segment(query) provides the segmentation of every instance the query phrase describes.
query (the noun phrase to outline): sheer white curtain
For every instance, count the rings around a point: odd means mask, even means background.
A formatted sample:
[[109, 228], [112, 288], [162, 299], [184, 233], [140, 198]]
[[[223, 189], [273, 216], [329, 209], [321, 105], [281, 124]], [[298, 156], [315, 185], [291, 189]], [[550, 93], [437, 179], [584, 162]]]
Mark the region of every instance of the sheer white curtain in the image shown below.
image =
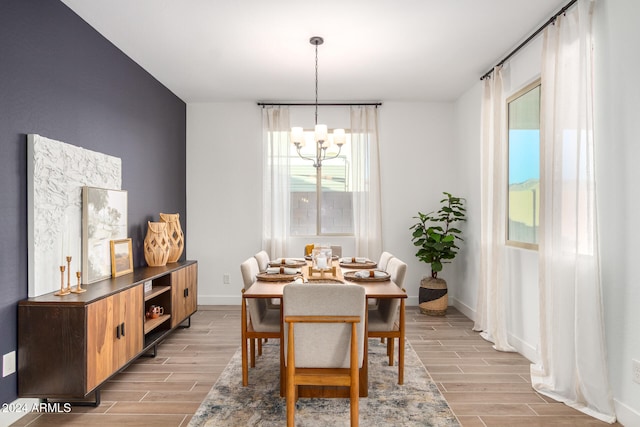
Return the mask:
[[380, 192], [380, 177], [378, 137], [378, 109], [374, 106], [351, 106], [350, 111], [352, 163], [351, 174], [353, 197], [354, 227], [355, 241], [355, 253], [371, 259], [377, 259], [382, 251], [381, 201]]
[[507, 318], [507, 293], [505, 251], [506, 234], [507, 143], [506, 102], [503, 96], [503, 72], [502, 65], [494, 68], [492, 75], [484, 79], [482, 107], [482, 169], [481, 198], [482, 202], [481, 221], [481, 251], [480, 282], [478, 290], [478, 300], [476, 309], [477, 317], [473, 329], [480, 332], [483, 338], [494, 343], [494, 349], [502, 351], [516, 351], [509, 343], [506, 324]]
[[264, 106], [262, 112], [264, 161], [263, 168], [263, 226], [262, 247], [273, 258], [286, 256], [286, 247], [289, 228], [290, 199], [289, 186], [289, 154], [290, 146], [289, 133], [290, 129], [289, 108], [282, 106]]
[[592, 55], [592, 0], [579, 0], [575, 6], [545, 29], [542, 62], [541, 125], [542, 143], [541, 215], [539, 243], [540, 311], [540, 363], [531, 367], [532, 385], [539, 392], [604, 421], [615, 422], [615, 414], [608, 380], [599, 263], [594, 162]]

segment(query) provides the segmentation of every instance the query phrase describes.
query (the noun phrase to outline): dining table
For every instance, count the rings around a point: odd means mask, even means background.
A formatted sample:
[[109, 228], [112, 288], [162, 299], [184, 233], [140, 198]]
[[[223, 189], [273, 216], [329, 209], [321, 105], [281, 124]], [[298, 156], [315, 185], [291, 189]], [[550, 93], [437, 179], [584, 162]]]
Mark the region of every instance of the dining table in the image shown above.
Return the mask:
[[[251, 287], [243, 292], [242, 297], [241, 319], [242, 325], [242, 380], [243, 386], [248, 386], [248, 366], [247, 331], [248, 324], [247, 313], [247, 300], [251, 298], [264, 298], [280, 301], [280, 343], [284, 343], [283, 293], [284, 287], [293, 282], [290, 277], [287, 281], [261, 280], [264, 275], [258, 275], [257, 279]], [[362, 280], [351, 282], [364, 287], [368, 306], [370, 301], [383, 299], [400, 298], [398, 325], [399, 329], [398, 384], [403, 384], [404, 378], [405, 306], [406, 292], [389, 279], [368, 281]], [[341, 266], [339, 260], [332, 260], [331, 270], [323, 271], [314, 270], [309, 260], [305, 266], [301, 267], [301, 278], [311, 286], [315, 283], [335, 283], [337, 287], [347, 282], [343, 276], [353, 269], [346, 265]], [[298, 393], [299, 397], [348, 397], [348, 387], [329, 387], [299, 386]], [[362, 367], [359, 373], [360, 397], [368, 397], [368, 339], [364, 339], [364, 358]], [[284, 346], [280, 344], [280, 396], [286, 396], [286, 384]], [[367, 338], [367, 310], [365, 310], [365, 324], [364, 333]]]

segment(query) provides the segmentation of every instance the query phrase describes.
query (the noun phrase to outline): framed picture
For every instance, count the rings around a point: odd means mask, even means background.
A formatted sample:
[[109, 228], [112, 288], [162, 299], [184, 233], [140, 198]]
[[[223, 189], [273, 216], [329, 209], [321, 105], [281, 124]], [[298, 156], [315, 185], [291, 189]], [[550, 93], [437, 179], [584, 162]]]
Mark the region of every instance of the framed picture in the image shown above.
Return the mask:
[[126, 239], [128, 234], [127, 229], [127, 191], [121, 190], [112, 190], [85, 186], [82, 190], [82, 201], [83, 213], [82, 218], [83, 276], [87, 284], [111, 277], [112, 273], [110, 242], [114, 240]]
[[116, 277], [133, 272], [132, 238], [126, 238], [128, 239], [111, 240], [110, 244], [111, 250], [111, 267], [112, 277]]

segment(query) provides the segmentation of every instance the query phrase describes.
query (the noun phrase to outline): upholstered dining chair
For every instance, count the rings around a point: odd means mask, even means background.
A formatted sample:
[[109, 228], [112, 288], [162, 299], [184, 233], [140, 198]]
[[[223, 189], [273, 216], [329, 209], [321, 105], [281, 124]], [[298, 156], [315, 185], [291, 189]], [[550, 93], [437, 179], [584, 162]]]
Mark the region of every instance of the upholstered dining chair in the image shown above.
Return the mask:
[[380, 256], [379, 260], [377, 264], [377, 268], [380, 270], [386, 271], [389, 260], [394, 257], [391, 253], [384, 251]]
[[[280, 310], [274, 310], [266, 308], [268, 299], [254, 298], [247, 298], [248, 312], [248, 319], [247, 334], [246, 338], [249, 342], [250, 347], [251, 367], [255, 367], [255, 348], [256, 340], [258, 340], [258, 354], [261, 354], [262, 346], [262, 339], [267, 339], [271, 338], [280, 339]], [[243, 278], [244, 286], [243, 292], [253, 285], [259, 272], [258, 263], [254, 256], [241, 263], [241, 273]], [[247, 345], [246, 341], [243, 345]]]
[[258, 267], [260, 272], [261, 272], [265, 271], [268, 267], [269, 262], [270, 258], [268, 254], [265, 250], [262, 250], [257, 253], [254, 256], [258, 263]]
[[351, 284], [342, 285], [317, 283], [319, 284], [290, 284], [285, 287], [283, 293], [285, 332], [284, 336], [286, 375], [287, 426], [293, 427], [295, 422], [295, 405], [298, 387], [302, 385], [345, 386], [350, 388], [350, 414], [351, 426], [358, 426], [359, 402], [359, 368], [363, 365], [365, 335], [364, 331], [366, 298], [364, 287]]
[[[268, 266], [269, 266], [270, 258], [268, 254], [265, 250], [262, 250], [257, 253], [254, 256], [258, 263], [259, 272], [263, 272], [267, 270]], [[275, 309], [279, 310], [279, 303], [273, 300], [267, 299], [267, 309]]]
[[[394, 365], [394, 346], [395, 338], [400, 338], [400, 331], [397, 319], [400, 301], [397, 297], [392, 299], [379, 299], [377, 307], [368, 307], [368, 338], [387, 338], [387, 352], [390, 366]], [[389, 260], [386, 271], [389, 273], [391, 281], [404, 291], [403, 284], [406, 273], [407, 264], [402, 261], [398, 258], [393, 257]]]

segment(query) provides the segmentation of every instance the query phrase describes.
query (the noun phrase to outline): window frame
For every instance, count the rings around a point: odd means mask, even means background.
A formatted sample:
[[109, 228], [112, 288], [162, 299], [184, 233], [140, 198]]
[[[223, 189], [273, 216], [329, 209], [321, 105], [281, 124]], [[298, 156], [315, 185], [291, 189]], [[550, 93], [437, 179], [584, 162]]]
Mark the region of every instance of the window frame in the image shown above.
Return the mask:
[[[322, 171], [323, 163], [318, 168], [310, 164], [309, 167], [314, 167], [316, 179], [315, 186], [316, 210], [316, 215], [315, 226], [316, 232], [313, 234], [293, 234], [291, 226], [291, 209], [289, 213], [290, 219], [289, 229], [287, 233], [290, 237], [294, 238], [329, 237], [351, 237], [355, 236], [355, 231], [353, 227], [351, 232], [344, 232], [322, 233], [322, 200], [324, 192], [322, 190]], [[346, 139], [347, 143], [342, 146], [342, 152], [337, 158], [326, 160], [326, 162], [330, 162], [334, 160], [341, 160], [345, 162], [346, 171], [350, 171], [350, 166], [348, 161], [348, 157], [344, 152], [345, 148], [351, 149], [351, 129], [345, 129]], [[302, 129], [306, 133], [313, 133], [314, 129]], [[291, 158], [299, 158], [298, 153], [290, 154]], [[345, 176], [345, 180], [349, 181], [350, 176]], [[289, 178], [293, 177], [289, 168]], [[353, 190], [346, 191], [351, 193], [353, 198]], [[333, 128], [328, 130], [332, 132]], [[305, 161], [311, 162], [309, 159]], [[291, 195], [291, 187], [290, 192]]]
[[[506, 99], [506, 118], [505, 122], [506, 132], [506, 176], [507, 176], [505, 189], [506, 193], [505, 216], [505, 245], [508, 246], [537, 251], [539, 248], [539, 243], [532, 243], [513, 240], [509, 238], [510, 201], [509, 180], [510, 161], [509, 142], [509, 132], [510, 128], [509, 111], [509, 104], [537, 87], [540, 87], [539, 114], [539, 127], [541, 128], [542, 104], [542, 88], [541, 77], [537, 79], [521, 88], [515, 92]], [[540, 184], [542, 183], [542, 170], [543, 166], [542, 161], [542, 148], [543, 140], [542, 129], [540, 131], [539, 143], [540, 167], [539, 175], [540, 177]], [[539, 192], [538, 199], [542, 201], [542, 184]], [[538, 207], [538, 215], [540, 215], [539, 205]]]

